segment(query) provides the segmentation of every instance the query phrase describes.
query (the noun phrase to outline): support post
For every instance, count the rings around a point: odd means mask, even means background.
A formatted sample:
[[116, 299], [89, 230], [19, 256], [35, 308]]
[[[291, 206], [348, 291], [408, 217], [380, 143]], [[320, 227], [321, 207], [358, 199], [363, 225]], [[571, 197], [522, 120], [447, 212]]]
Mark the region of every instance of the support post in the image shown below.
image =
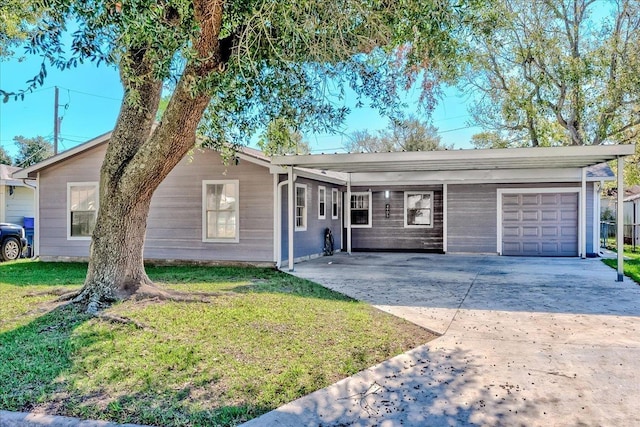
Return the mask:
[[617, 229], [616, 233], [617, 261], [617, 282], [623, 282], [624, 274], [623, 266], [624, 260], [624, 235], [623, 237], [624, 229], [623, 201], [624, 193], [624, 182], [623, 178], [624, 174], [624, 158], [620, 156], [617, 160], [617, 202], [616, 223]]
[[448, 246], [448, 235], [447, 231], [448, 223], [448, 186], [446, 182], [443, 185], [443, 252], [447, 254]]
[[347, 180], [347, 185], [346, 208], [346, 212], [347, 240], [347, 252], [350, 256], [352, 251], [351, 220], [351, 175], [349, 172]]
[[288, 267], [289, 271], [294, 271], [294, 243], [295, 221], [295, 202], [294, 169], [292, 165], [288, 172]]
[[586, 238], [587, 234], [586, 232], [587, 228], [586, 223], [586, 213], [587, 205], [586, 201], [587, 197], [586, 188], [586, 168], [583, 167], [581, 170], [581, 176], [580, 211], [580, 232], [579, 237], [580, 245], [580, 255], [582, 259], [586, 259]]
[[278, 221], [280, 217], [279, 212], [280, 207], [281, 209], [280, 201], [280, 197], [278, 185], [278, 174], [274, 172], [272, 176], [273, 178], [273, 260], [277, 267], [279, 267], [279, 260], [278, 256], [279, 244], [281, 238], [278, 225], [280, 225]]

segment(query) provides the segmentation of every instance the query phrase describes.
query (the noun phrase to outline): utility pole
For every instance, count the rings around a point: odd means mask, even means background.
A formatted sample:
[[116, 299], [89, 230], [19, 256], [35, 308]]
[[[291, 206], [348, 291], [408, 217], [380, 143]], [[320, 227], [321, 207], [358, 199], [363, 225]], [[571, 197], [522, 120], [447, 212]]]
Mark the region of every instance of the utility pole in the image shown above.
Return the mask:
[[58, 151], [58, 138], [60, 127], [60, 122], [58, 114], [59, 100], [59, 88], [55, 85], [54, 106], [54, 125], [53, 140], [54, 144], [53, 145], [54, 155], [57, 155]]

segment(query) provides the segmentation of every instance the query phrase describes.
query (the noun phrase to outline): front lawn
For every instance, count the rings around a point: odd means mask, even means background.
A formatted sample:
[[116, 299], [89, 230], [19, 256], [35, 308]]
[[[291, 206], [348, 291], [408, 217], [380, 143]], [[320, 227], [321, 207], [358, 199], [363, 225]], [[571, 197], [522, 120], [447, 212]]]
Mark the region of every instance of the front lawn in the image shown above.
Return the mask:
[[236, 425], [434, 338], [432, 334], [418, 327], [310, 282], [271, 269], [208, 267], [148, 267], [148, 273], [153, 280], [168, 288], [181, 291], [216, 292], [221, 294], [208, 303], [195, 303], [148, 301], [120, 303], [107, 310], [108, 314], [132, 319], [146, 327], [112, 323], [77, 311], [73, 306], [47, 312], [47, 305], [61, 292], [78, 288], [84, 279], [86, 264], [17, 261], [0, 265], [0, 409], [19, 411], [43, 411], [47, 413], [123, 422], [168, 426]]
[[[636, 282], [640, 284], [640, 253], [629, 252], [625, 250], [624, 257], [625, 257], [623, 266], [624, 268], [624, 274], [632, 279]], [[603, 262], [613, 268], [617, 268], [617, 259], [603, 259]]]

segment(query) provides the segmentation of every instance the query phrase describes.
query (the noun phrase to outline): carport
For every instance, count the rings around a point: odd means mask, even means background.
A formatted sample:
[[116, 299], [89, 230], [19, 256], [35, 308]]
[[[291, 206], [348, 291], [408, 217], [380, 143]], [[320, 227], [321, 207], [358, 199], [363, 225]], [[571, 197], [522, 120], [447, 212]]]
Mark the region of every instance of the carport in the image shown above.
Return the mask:
[[[358, 227], [352, 223], [352, 189], [357, 186], [359, 194], [367, 194], [363, 189], [382, 191], [390, 185], [410, 187], [436, 185], [442, 189], [443, 252], [462, 252], [464, 247], [454, 245], [453, 220], [469, 224], [467, 229], [463, 228], [458, 232], [473, 241], [476, 237], [475, 232], [485, 232], [484, 240], [470, 250], [479, 253], [507, 254], [519, 244], [516, 254], [529, 255], [526, 248], [534, 248], [533, 253], [568, 255], [587, 256], [587, 245], [592, 245], [594, 231], [588, 241], [588, 223], [595, 230], [594, 224], [599, 221], [599, 209], [587, 202], [588, 186], [598, 179], [589, 177], [588, 167], [612, 160], [618, 160], [618, 199], [617, 238], [618, 258], [617, 279], [623, 281], [623, 223], [622, 218], [624, 157], [635, 153], [635, 145], [608, 145], [600, 146], [538, 147], [533, 148], [450, 150], [425, 152], [354, 153], [275, 156], [271, 164], [288, 167], [288, 269], [294, 271], [294, 196], [295, 172], [298, 167], [345, 173], [346, 179], [346, 200], [344, 220], [347, 254], [352, 252], [353, 230]], [[542, 223], [528, 224], [524, 223], [508, 224], [507, 216], [512, 212], [506, 208], [505, 194], [515, 194], [523, 205], [535, 199], [536, 209], [514, 209], [514, 214], [521, 222], [527, 214], [552, 221], [553, 227], [541, 227]], [[463, 187], [471, 194], [469, 202], [461, 208], [452, 204], [453, 190]], [[484, 190], [493, 198], [491, 203], [483, 203], [482, 196], [473, 201], [473, 191], [476, 187]], [[460, 219], [456, 215], [465, 210], [474, 210], [474, 216]], [[558, 236], [565, 236], [554, 245], [544, 245]], [[592, 197], [600, 188], [594, 184], [590, 189]], [[515, 238], [505, 244], [506, 238], [512, 231]], [[487, 243], [486, 232], [493, 240], [491, 248]], [[574, 222], [567, 228], [564, 223], [567, 217]], [[409, 226], [406, 219], [406, 199], [405, 195], [405, 228]], [[571, 192], [579, 196], [571, 201]], [[434, 209], [430, 203], [425, 211]], [[571, 242], [573, 249], [564, 248]]]

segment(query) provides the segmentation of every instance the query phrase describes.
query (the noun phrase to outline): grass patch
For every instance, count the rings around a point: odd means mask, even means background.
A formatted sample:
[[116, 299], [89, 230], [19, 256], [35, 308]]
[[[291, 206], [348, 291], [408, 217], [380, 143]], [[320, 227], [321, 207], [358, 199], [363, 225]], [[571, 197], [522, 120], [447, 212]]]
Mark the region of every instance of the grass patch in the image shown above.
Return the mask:
[[[624, 274], [639, 284], [640, 284], [640, 253], [629, 252], [625, 250], [624, 255], [625, 259], [623, 265], [624, 270]], [[617, 268], [617, 259], [603, 259], [603, 262], [614, 269]]]
[[0, 408], [8, 410], [43, 410], [49, 413], [112, 421], [171, 426], [236, 425], [434, 338], [428, 331], [313, 283], [271, 269], [207, 267], [148, 267], [148, 275], [165, 288], [186, 291], [221, 292], [211, 303], [143, 302], [125, 302], [111, 307], [107, 313], [133, 319], [149, 327], [145, 329], [111, 323], [87, 316], [70, 307], [43, 314], [37, 307], [54, 299], [51, 289], [74, 289], [82, 285], [87, 264], [51, 263], [20, 261], [0, 264], [0, 375]]

